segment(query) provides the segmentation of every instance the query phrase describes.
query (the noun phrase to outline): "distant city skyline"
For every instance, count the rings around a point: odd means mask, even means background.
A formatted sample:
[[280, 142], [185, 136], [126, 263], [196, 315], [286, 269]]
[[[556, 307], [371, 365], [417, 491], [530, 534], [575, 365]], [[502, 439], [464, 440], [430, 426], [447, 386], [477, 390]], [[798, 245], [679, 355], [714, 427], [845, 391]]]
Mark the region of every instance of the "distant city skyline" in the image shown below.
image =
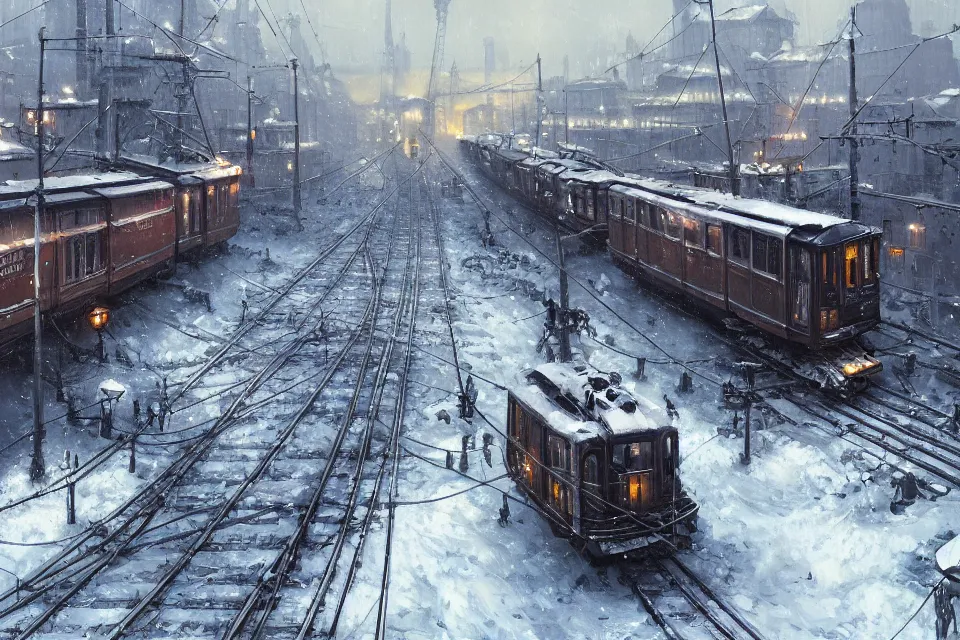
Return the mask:
[[[521, 4], [513, 0], [452, 0], [444, 68], [448, 69], [455, 59], [461, 68], [483, 68], [483, 37], [495, 38], [497, 47], [508, 49], [511, 69], [532, 63], [539, 52], [544, 59], [544, 76], [561, 74], [563, 55], [570, 55], [572, 76], [581, 77], [590, 66], [602, 66], [604, 61], [595, 60], [601, 51], [622, 51], [629, 32], [643, 47], [672, 15], [671, 0], [594, 0], [588, 4], [580, 0], [526, 0]], [[378, 66], [382, 55], [385, 0], [303, 0], [325, 47], [328, 59], [334, 67]], [[800, 45], [816, 44], [834, 38], [840, 23], [848, 12], [853, 0], [769, 0], [769, 4], [777, 10], [789, 9], [799, 20], [797, 39]], [[394, 32], [396, 41], [405, 32], [415, 68], [429, 65], [433, 47], [436, 24], [433, 3], [429, 0], [393, 0]], [[960, 21], [960, 3], [946, 0], [906, 0], [911, 7], [914, 32], [947, 30], [947, 25]], [[272, 0], [278, 14], [304, 13], [300, 0]], [[759, 3], [763, 0], [717, 0], [717, 12], [733, 7]], [[317, 41], [305, 19], [301, 25], [305, 40], [315, 49]], [[277, 48], [268, 28], [263, 36], [268, 47]]]

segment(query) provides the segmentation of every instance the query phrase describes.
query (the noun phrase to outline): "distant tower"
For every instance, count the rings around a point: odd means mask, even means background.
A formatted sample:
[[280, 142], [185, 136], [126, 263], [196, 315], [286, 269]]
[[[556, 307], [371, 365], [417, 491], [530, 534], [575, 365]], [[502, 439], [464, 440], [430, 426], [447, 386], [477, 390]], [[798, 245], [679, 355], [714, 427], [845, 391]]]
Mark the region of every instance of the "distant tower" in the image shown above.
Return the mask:
[[569, 84], [570, 78], [570, 65], [569, 56], [565, 55], [563, 58], [563, 75], [564, 85]]
[[491, 37], [487, 37], [483, 39], [484, 51], [484, 80], [486, 84], [490, 83], [496, 68], [495, 45], [494, 39]]
[[386, 0], [385, 13], [385, 34], [383, 67], [381, 71], [381, 104], [388, 104], [395, 95], [396, 66], [395, 62], [395, 47], [392, 32], [392, 5], [391, 0]]

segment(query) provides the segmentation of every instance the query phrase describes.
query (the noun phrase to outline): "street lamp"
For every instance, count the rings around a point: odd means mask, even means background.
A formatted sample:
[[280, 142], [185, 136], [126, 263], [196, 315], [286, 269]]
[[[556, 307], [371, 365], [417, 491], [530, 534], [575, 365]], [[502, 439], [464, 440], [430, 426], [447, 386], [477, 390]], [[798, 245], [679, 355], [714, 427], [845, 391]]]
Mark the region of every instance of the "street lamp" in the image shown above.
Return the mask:
[[108, 439], [112, 437], [112, 425], [113, 403], [119, 401], [126, 391], [125, 387], [114, 380], [110, 379], [101, 383], [99, 387], [100, 393], [104, 396], [100, 403], [100, 436]]
[[103, 332], [109, 322], [110, 316], [110, 312], [108, 308], [99, 306], [91, 310], [87, 317], [89, 323], [92, 329], [96, 330], [98, 337], [98, 351], [100, 362], [106, 362], [106, 356], [103, 338]]

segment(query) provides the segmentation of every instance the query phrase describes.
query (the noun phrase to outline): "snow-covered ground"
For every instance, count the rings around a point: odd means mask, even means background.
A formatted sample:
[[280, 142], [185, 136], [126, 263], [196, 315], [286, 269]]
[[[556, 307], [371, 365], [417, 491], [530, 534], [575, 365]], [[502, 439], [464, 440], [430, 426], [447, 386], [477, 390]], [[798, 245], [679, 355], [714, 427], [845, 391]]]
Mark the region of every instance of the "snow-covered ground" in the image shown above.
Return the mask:
[[[717, 437], [717, 428], [730, 426], [732, 416], [721, 408], [719, 389], [699, 378], [691, 395], [676, 394], [681, 369], [677, 365], [647, 365], [648, 380], [629, 382], [638, 392], [658, 400], [666, 393], [678, 406], [682, 419], [682, 475], [701, 505], [701, 530], [685, 559], [726, 600], [741, 610], [769, 638], [885, 638], [893, 635], [918, 607], [937, 579], [932, 558], [958, 520], [956, 493], [934, 502], [921, 501], [899, 516], [891, 513], [890, 471], [852, 445], [804, 422], [808, 417], [794, 409], [791, 414], [802, 426], [769, 422], [766, 429], [754, 432], [752, 466], [741, 466], [742, 438]], [[390, 601], [406, 629], [420, 629], [409, 637], [564, 638], [640, 638], [658, 635], [627, 590], [616, 582], [616, 569], [599, 570], [584, 563], [533, 514], [511, 505], [515, 522], [503, 530], [496, 521], [500, 494], [480, 487], [458, 497], [401, 510], [400, 552]], [[463, 206], [446, 201], [444, 223], [461, 357], [482, 377], [507, 385], [517, 372], [543, 359], [534, 349], [541, 332], [543, 306], [523, 290], [526, 282], [556, 298], [556, 271], [523, 240], [494, 220], [497, 247], [485, 249], [479, 245], [481, 220], [478, 209], [469, 201]], [[677, 359], [733, 358], [707, 325], [664, 306], [612, 266], [604, 254], [568, 255], [569, 271], [582, 282], [610, 280], [601, 298]], [[458, 452], [462, 433], [475, 433], [477, 442], [486, 426], [477, 419], [472, 427], [456, 420], [450, 427], [434, 417], [440, 408], [456, 416], [453, 396], [427, 391], [422, 414], [407, 424], [412, 438]], [[469, 169], [467, 175], [496, 213], [548, 255], [553, 251], [553, 231]], [[573, 284], [571, 304], [588, 309], [600, 336], [621, 351], [663, 361], [664, 357]], [[472, 485], [448, 472], [408, 458], [401, 500], [441, 497]], [[634, 361], [587, 339], [584, 353], [600, 370], [634, 371]], [[498, 425], [505, 425], [505, 394], [480, 381], [478, 407]], [[456, 386], [449, 366], [428, 361], [422, 382], [450, 390]], [[899, 637], [920, 639], [932, 637], [933, 613], [929, 604]], [[718, 381], [729, 375], [706, 363], [696, 368]], [[412, 449], [442, 465], [443, 454], [409, 444]], [[495, 455], [493, 469], [484, 469], [487, 478], [503, 474], [503, 463]], [[469, 472], [482, 478], [478, 457]], [[446, 631], [422, 628], [426, 624], [442, 626]]]
[[[631, 389], [658, 401], [667, 394], [681, 412], [682, 478], [701, 505], [701, 531], [684, 559], [727, 601], [740, 609], [768, 638], [890, 638], [914, 612], [936, 580], [933, 556], [959, 518], [955, 493], [935, 502], [921, 501], [899, 516], [890, 513], [890, 471], [820, 428], [774, 423], [754, 433], [752, 466], [740, 465], [741, 438], [717, 436], [718, 427], [730, 427], [731, 415], [721, 408], [719, 388], [699, 377], [690, 395], [675, 392], [682, 370], [650, 345], [649, 338], [676, 359], [692, 362], [705, 377], [719, 382], [730, 375], [704, 360], [735, 355], [712, 338], [714, 329], [640, 290], [601, 253], [578, 253], [575, 241], [569, 248], [568, 266], [576, 280], [598, 282], [602, 301], [632, 321], [645, 337], [626, 327], [574, 283], [571, 288], [572, 304], [588, 309], [599, 337], [582, 341], [583, 354], [601, 370], [620, 370]], [[640, 640], [662, 637], [620, 577], [617, 567], [597, 568], [584, 561], [532, 511], [512, 501], [509, 526], [497, 523], [502, 494], [443, 469], [446, 449], [459, 454], [462, 435], [474, 436], [477, 449], [491, 429], [479, 417], [469, 424], [456, 417], [456, 382], [441, 301], [434, 295], [424, 300], [404, 434], [437, 450], [405, 438], [399, 490], [400, 502], [435, 501], [398, 507], [389, 596], [389, 638]], [[239, 323], [245, 298], [251, 310], [285, 278], [309, 261], [341, 214], [369, 210], [380, 191], [343, 191], [342, 198], [320, 207], [311, 202], [306, 233], [296, 234], [290, 220], [249, 207], [230, 253], [182, 269], [177, 278], [212, 294], [212, 312], [177, 290], [148, 284], [127, 296], [127, 304], [115, 310], [107, 343], [109, 364], [64, 362], [65, 385], [82, 406], [95, 401], [98, 383], [112, 377], [129, 389], [117, 409], [117, 428], [132, 428], [132, 399], [140, 398], [144, 407], [158, 396], [157, 382], [166, 375], [173, 391], [187, 369], [217, 349]], [[478, 409], [500, 428], [505, 424], [506, 395], [480, 378], [509, 386], [518, 372], [543, 360], [535, 349], [542, 332], [543, 295], [557, 297], [557, 271], [526, 242], [553, 256], [553, 230], [476, 175], [470, 179], [500, 216], [526, 240], [492, 220], [497, 246], [486, 249], [480, 245], [481, 217], [473, 203], [440, 202], [457, 342], [462, 363], [477, 374]], [[0, 540], [33, 543], [74, 536], [129, 496], [171, 458], [176, 449], [139, 448], [136, 474], [127, 473], [127, 454], [120, 454], [77, 486], [78, 525], [67, 526], [63, 491], [0, 513]], [[384, 534], [380, 527], [367, 545], [367, 556], [340, 626], [340, 638], [363, 637], [375, 617]], [[78, 453], [82, 463], [105, 445], [94, 422], [74, 427], [59, 419], [48, 426], [48, 480], [56, 477], [65, 448]], [[0, 419], [0, 447], [30, 427], [29, 378], [25, 369], [0, 378], [4, 410]], [[26, 440], [0, 453], [0, 507], [37, 489], [27, 481], [30, 443]], [[0, 546], [0, 569], [22, 576], [59, 547]], [[471, 452], [469, 475], [482, 480], [503, 476], [502, 439], [497, 433], [490, 468], [479, 451]], [[933, 613], [929, 604], [899, 637], [916, 640], [933, 637]], [[208, 403], [173, 417], [172, 429], [216, 417], [218, 409]], [[96, 338], [80, 324], [62, 328], [70, 339], [92, 348]], [[646, 381], [631, 376], [636, 362], [617, 351], [649, 358]], [[208, 382], [211, 394], [238, 380], [228, 376]], [[46, 415], [56, 417], [66, 410], [51, 394]], [[14, 586], [14, 578], [0, 570], [0, 590]], [[519, 496], [505, 477], [491, 484]], [[130, 358], [130, 366], [117, 361], [117, 346]], [[450, 177], [435, 164], [431, 180]], [[449, 424], [436, 416], [443, 409], [452, 417]]]

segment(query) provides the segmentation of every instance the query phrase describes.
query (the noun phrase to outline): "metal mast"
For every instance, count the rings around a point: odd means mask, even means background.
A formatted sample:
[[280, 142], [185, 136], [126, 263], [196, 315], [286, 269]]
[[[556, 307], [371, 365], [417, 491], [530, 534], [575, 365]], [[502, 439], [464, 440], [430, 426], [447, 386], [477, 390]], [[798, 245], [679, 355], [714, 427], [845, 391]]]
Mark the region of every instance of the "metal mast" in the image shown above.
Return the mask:
[[[437, 26], [436, 37], [427, 95], [428, 100], [434, 103], [434, 110], [436, 110], [436, 101], [439, 90], [439, 84], [443, 61], [448, 12], [451, 0], [434, 0], [437, 18]], [[434, 132], [434, 117], [427, 124], [431, 137]]]
[[739, 175], [739, 167], [735, 160], [732, 140], [730, 132], [728, 113], [726, 102], [719, 55], [716, 32], [716, 25], [713, 0], [708, 1], [710, 13], [712, 36], [720, 98], [722, 109], [723, 122], [725, 130], [729, 163], [729, 176], [731, 183], [731, 194], [735, 196], [740, 196]]
[[385, 19], [384, 63], [383, 74], [383, 88], [381, 101], [387, 102], [395, 96], [396, 88], [396, 65], [395, 54], [396, 50], [392, 32], [392, 0], [386, 0]]
[[850, 145], [849, 158], [850, 184], [850, 211], [852, 220], [861, 220], [861, 201], [859, 191], [859, 174], [858, 170], [859, 152], [859, 141], [857, 137], [857, 127], [856, 120], [858, 113], [858, 98], [856, 82], [856, 46], [855, 42], [856, 22], [856, 4], [851, 9], [851, 20], [849, 44], [849, 71], [850, 75], [849, 98], [849, 106], [851, 117], [851, 126], [849, 131], [848, 140]]

